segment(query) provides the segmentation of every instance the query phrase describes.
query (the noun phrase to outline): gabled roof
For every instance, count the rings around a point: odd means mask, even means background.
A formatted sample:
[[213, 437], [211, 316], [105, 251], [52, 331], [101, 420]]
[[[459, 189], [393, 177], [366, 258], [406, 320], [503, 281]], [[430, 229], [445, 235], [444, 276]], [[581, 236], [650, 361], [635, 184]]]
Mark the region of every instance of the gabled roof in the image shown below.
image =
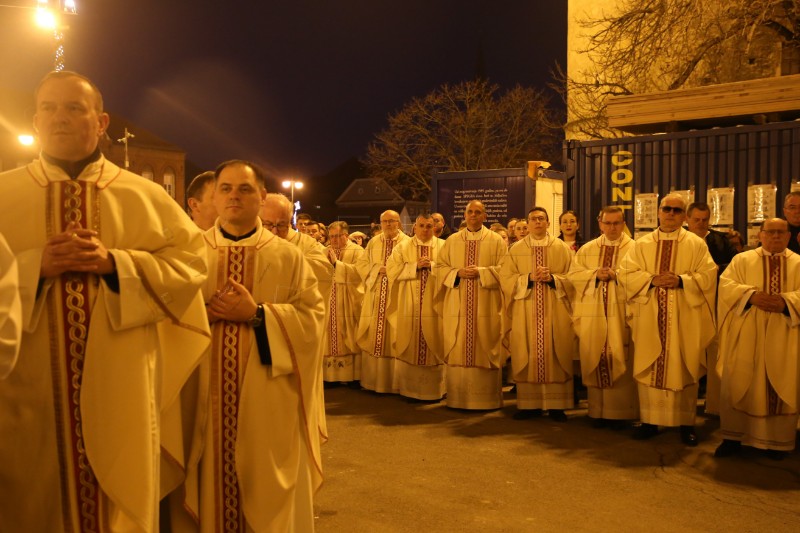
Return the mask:
[[384, 206], [394, 206], [402, 204], [406, 201], [382, 178], [362, 178], [360, 179], [355, 179], [339, 197], [336, 201], [336, 205], [340, 207]]

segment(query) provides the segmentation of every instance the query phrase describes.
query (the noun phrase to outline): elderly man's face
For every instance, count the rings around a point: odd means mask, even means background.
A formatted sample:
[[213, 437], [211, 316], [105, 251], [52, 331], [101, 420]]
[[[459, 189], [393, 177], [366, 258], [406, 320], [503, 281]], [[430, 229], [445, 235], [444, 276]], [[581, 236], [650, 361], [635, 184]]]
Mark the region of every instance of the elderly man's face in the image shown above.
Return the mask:
[[331, 247], [338, 250], [346, 247], [349, 237], [348, 232], [345, 232], [342, 228], [338, 227], [329, 228], [328, 235]]
[[53, 157], [69, 161], [78, 161], [87, 157], [93, 153], [110, 120], [107, 114], [98, 112], [96, 95], [88, 83], [77, 77], [66, 77], [47, 80], [40, 88], [37, 97], [34, 119], [34, 127], [37, 132], [41, 148], [44, 153]]
[[387, 238], [392, 239], [399, 233], [400, 227], [400, 220], [398, 214], [391, 212], [393, 213], [384, 213], [380, 219], [381, 229], [383, 233]]
[[686, 217], [684, 203], [678, 198], [671, 197], [663, 199], [658, 216], [661, 231], [670, 232], [679, 229], [682, 225]]
[[283, 239], [287, 239], [289, 230], [291, 223], [291, 216], [289, 216], [284, 208], [277, 204], [270, 203], [266, 203], [261, 207], [260, 216], [263, 225], [266, 229], [271, 231], [279, 237]]
[[789, 223], [794, 226], [800, 226], [800, 196], [792, 195], [787, 198], [783, 207], [784, 216]]
[[788, 228], [787, 221], [773, 219], [765, 222], [762, 229], [759, 233], [759, 238], [762, 244], [763, 249], [771, 253], [779, 253], [783, 251], [787, 248], [791, 235], [791, 233]]

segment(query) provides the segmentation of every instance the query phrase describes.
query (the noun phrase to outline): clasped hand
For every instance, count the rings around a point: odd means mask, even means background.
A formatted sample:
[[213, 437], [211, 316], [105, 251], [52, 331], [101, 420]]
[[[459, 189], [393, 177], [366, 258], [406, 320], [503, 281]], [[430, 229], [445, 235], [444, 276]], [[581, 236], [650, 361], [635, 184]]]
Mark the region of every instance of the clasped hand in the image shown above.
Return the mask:
[[753, 293], [749, 300], [749, 303], [762, 310], [769, 312], [781, 313], [784, 311], [786, 304], [783, 298], [779, 295], [770, 295], [764, 292], [759, 291], [754, 293]]
[[232, 279], [229, 279], [225, 287], [217, 291], [206, 306], [209, 322], [212, 323], [218, 320], [224, 320], [232, 322], [246, 322], [255, 315], [258, 306], [252, 296], [246, 288]]
[[653, 286], [657, 287], [666, 288], [676, 288], [679, 286], [680, 280], [679, 276], [671, 272], [665, 272], [655, 275], [651, 282]]
[[77, 222], [70, 222], [65, 231], [54, 236], [46, 242], [42, 256], [40, 275], [45, 278], [56, 277], [67, 272], [92, 272], [100, 275], [113, 273], [116, 268], [113, 256], [108, 251], [104, 244], [97, 237], [97, 231], [81, 228]]

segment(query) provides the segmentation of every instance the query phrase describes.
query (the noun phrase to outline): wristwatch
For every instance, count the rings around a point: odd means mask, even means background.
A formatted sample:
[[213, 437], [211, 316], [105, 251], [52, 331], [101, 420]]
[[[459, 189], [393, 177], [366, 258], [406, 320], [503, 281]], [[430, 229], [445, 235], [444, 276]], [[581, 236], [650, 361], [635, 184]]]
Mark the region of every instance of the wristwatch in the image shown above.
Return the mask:
[[259, 327], [263, 323], [265, 315], [263, 304], [258, 304], [255, 314], [250, 318], [249, 318], [247, 322], [250, 326], [254, 328]]

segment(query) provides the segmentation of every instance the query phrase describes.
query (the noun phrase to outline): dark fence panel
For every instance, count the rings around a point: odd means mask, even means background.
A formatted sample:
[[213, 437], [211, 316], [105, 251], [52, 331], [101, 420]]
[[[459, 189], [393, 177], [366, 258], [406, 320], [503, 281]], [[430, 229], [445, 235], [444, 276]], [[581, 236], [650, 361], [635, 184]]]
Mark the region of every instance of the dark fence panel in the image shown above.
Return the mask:
[[635, 194], [657, 192], [661, 197], [673, 190], [694, 189], [696, 201], [706, 201], [706, 193], [709, 188], [734, 187], [734, 227], [746, 235], [747, 223], [747, 186], [758, 184], [774, 184], [777, 188], [776, 215], [781, 217], [783, 197], [791, 190], [791, 183], [800, 181], [800, 121], [753, 126], [748, 126], [592, 141], [569, 141], [565, 143], [564, 160], [566, 172], [565, 194], [568, 207], [578, 212], [584, 221], [585, 235], [597, 236], [598, 232], [594, 219], [600, 208], [606, 205], [618, 205], [626, 209], [626, 221], [631, 229], [634, 222], [633, 210]]

